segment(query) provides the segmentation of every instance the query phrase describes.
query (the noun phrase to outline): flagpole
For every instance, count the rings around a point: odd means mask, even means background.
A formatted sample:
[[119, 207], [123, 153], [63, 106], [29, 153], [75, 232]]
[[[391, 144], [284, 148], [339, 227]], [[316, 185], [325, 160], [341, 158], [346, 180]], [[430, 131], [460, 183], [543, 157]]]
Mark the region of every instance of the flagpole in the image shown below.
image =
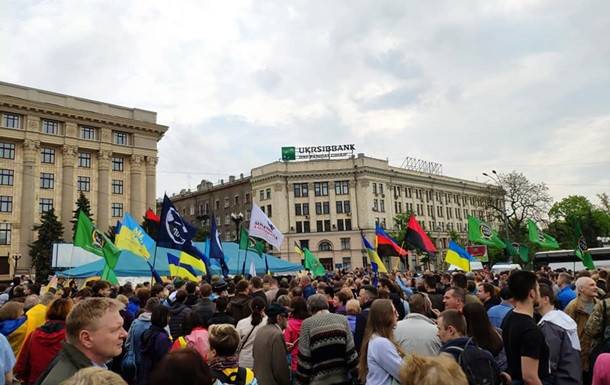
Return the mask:
[[246, 249], [245, 257], [244, 258], [244, 262], [242, 266], [242, 272], [241, 274], [244, 279], [245, 277], [245, 265], [247, 261], [248, 249]]

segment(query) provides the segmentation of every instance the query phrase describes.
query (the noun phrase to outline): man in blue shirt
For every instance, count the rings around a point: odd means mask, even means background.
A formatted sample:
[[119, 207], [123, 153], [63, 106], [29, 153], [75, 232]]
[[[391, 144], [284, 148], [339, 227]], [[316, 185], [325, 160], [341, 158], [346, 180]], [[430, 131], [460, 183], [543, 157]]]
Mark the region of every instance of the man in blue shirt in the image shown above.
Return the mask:
[[561, 303], [561, 307], [557, 310], [563, 310], [571, 301], [577, 297], [577, 294], [571, 288], [571, 277], [568, 273], [560, 273], [557, 279], [557, 284], [560, 290], [557, 296], [557, 300]]
[[488, 310], [488, 314], [491, 324], [496, 328], [501, 328], [502, 323], [507, 313], [514, 308], [514, 303], [512, 293], [508, 287], [505, 287], [500, 290], [501, 303], [497, 305], [493, 306]]

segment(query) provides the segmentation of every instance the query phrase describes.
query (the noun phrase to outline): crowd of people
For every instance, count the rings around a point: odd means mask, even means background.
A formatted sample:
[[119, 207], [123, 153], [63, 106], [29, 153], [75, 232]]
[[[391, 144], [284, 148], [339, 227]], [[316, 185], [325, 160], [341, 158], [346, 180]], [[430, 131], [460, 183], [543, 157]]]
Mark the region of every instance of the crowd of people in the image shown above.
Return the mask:
[[0, 288], [0, 366], [7, 384], [50, 385], [67, 384], [208, 385], [367, 384], [372, 385], [415, 384], [519, 384], [591, 385], [610, 384], [610, 315], [609, 274], [604, 270], [575, 272], [542, 270], [537, 272], [517, 270], [494, 273], [393, 272], [379, 277], [364, 269], [335, 271], [313, 280], [310, 275], [218, 278], [196, 282], [175, 278], [164, 283], [112, 285], [104, 280], [90, 280], [79, 290], [75, 281], [54, 277], [48, 285], [39, 286], [23, 276]]

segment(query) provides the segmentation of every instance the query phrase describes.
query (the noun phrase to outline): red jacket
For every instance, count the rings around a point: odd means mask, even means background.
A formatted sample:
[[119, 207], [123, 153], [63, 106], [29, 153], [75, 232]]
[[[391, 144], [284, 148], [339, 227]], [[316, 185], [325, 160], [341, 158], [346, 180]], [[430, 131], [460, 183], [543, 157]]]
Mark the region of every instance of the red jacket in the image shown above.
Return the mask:
[[27, 338], [19, 355], [14, 371], [15, 375], [22, 383], [29, 384], [34, 384], [56, 355], [61, 349], [61, 342], [65, 340], [65, 323], [61, 321], [50, 321], [45, 324], [30, 334]]

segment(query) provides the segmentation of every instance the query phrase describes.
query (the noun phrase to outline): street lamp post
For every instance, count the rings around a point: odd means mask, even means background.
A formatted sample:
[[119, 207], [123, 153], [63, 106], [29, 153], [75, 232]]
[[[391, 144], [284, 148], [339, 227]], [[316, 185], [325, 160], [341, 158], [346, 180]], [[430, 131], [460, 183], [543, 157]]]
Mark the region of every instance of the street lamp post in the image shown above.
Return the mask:
[[240, 213], [231, 213], [231, 220], [235, 223], [236, 231], [236, 236], [235, 238], [237, 243], [239, 243], [240, 239], [239, 240], [240, 236], [239, 226], [242, 221], [244, 216], [243, 213], [239, 212]]
[[[484, 172], [481, 174], [487, 177], [496, 183], [499, 188], [504, 191], [504, 189], [502, 185], [499, 180], [498, 174], [497, 174], [496, 170], [492, 170], [492, 173], [496, 176], [494, 177]], [[506, 206], [504, 203], [503, 208], [503, 216], [505, 227], [505, 234], [507, 239], [511, 239], [509, 238], [508, 225], [508, 218], [506, 212]]]
[[11, 256], [14, 262], [14, 274], [18, 273], [17, 272], [17, 268], [19, 259], [21, 259], [22, 255], [19, 253], [13, 253]]

